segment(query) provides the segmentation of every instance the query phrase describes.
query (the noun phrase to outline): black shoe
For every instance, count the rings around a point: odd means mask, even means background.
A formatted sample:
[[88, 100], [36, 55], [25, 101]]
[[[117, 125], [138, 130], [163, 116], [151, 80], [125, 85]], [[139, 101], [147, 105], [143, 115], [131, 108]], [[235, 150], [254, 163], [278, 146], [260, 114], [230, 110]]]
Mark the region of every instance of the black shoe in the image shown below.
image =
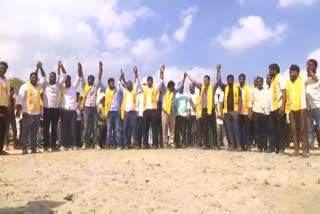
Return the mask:
[[273, 150], [269, 148], [270, 149], [265, 150], [266, 153], [273, 153], [275, 151]]
[[24, 155], [28, 154], [28, 151], [27, 150], [23, 150], [22, 153], [22, 155]]
[[2, 156], [9, 155], [9, 153], [5, 151], [1, 150], [3, 151], [0, 151], [0, 156]]

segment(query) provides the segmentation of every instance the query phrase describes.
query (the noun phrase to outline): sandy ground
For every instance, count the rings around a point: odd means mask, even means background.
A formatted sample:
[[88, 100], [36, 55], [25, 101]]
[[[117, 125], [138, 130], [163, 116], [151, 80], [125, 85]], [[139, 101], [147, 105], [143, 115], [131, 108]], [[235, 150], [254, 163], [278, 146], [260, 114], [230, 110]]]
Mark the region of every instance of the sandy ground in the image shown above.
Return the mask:
[[57, 152], [23, 156], [19, 153], [8, 156], [0, 156], [0, 213], [170, 213], [316, 213], [320, 213], [320, 150], [314, 151], [310, 158], [290, 157], [286, 155], [264, 154], [253, 152], [208, 151], [192, 149], [182, 150], [107, 150], [96, 150]]

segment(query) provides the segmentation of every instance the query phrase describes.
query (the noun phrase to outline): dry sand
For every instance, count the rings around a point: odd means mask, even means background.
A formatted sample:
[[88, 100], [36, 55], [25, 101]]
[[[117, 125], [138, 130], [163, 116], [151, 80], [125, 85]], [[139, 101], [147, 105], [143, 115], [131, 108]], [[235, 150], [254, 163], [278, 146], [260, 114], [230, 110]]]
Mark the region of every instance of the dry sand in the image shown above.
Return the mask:
[[318, 150], [308, 159], [270, 154], [262, 154], [254, 152], [235, 152], [188, 149], [189, 150], [122, 150], [97, 150], [75, 151], [23, 155], [0, 156], [0, 213], [170, 213], [316, 213], [320, 213], [320, 151]]

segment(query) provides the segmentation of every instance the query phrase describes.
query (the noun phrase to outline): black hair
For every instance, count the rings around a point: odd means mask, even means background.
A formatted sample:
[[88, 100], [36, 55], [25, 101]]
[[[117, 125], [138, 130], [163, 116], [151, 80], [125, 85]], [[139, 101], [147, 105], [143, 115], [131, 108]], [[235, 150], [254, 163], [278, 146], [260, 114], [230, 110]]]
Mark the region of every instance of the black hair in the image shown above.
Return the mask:
[[94, 81], [95, 77], [93, 75], [89, 75], [88, 78], [88, 79], [92, 78]]
[[34, 72], [30, 73], [30, 79], [34, 74], [37, 78], [38, 77], [38, 73], [37, 72]]
[[230, 74], [227, 76], [227, 81], [230, 77], [231, 78], [234, 80], [234, 75]]
[[297, 71], [299, 74], [300, 71], [300, 67], [297, 65], [296, 64], [292, 64], [289, 69], [291, 71]]
[[148, 82], [150, 80], [153, 81], [153, 78], [150, 76], [148, 76], [147, 79]]
[[50, 72], [50, 76], [52, 73], [55, 77], [56, 75], [56, 73], [54, 72]]
[[204, 78], [204, 79], [207, 78], [210, 82], [210, 76], [209, 75], [205, 75]]
[[11, 86], [10, 88], [10, 92], [13, 91], [14, 93], [15, 89], [15, 88]]
[[109, 83], [116, 81], [112, 78], [109, 78], [108, 80], [108, 84], [111, 84]]
[[314, 64], [317, 69], [318, 64], [317, 60], [313, 59], [309, 59], [308, 62], [310, 62]]
[[278, 64], [274, 63], [269, 65], [269, 70], [276, 70], [277, 73], [280, 73], [280, 68]]
[[176, 86], [175, 85], [175, 83], [171, 80], [170, 80], [167, 85], [167, 88], [172, 87]]
[[4, 65], [6, 68], [7, 70], [8, 68], [8, 64], [6, 62], [2, 61], [1, 60], [0, 65]]
[[264, 79], [261, 77], [256, 77], [257, 80], [261, 80], [263, 83]]
[[239, 80], [242, 76], [246, 81], [246, 75], [242, 73], [239, 75]]

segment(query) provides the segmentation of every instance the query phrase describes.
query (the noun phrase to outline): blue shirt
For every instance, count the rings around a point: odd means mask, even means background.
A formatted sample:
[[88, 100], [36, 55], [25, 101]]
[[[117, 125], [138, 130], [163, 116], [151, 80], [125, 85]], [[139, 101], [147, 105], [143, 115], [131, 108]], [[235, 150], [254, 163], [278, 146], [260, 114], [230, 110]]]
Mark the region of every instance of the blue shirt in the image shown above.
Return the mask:
[[[121, 105], [123, 96], [121, 91], [117, 88], [115, 88], [115, 92], [113, 97], [110, 109], [110, 111], [120, 111], [121, 109]], [[100, 85], [101, 89], [104, 91], [106, 91], [106, 87], [104, 85]]]

